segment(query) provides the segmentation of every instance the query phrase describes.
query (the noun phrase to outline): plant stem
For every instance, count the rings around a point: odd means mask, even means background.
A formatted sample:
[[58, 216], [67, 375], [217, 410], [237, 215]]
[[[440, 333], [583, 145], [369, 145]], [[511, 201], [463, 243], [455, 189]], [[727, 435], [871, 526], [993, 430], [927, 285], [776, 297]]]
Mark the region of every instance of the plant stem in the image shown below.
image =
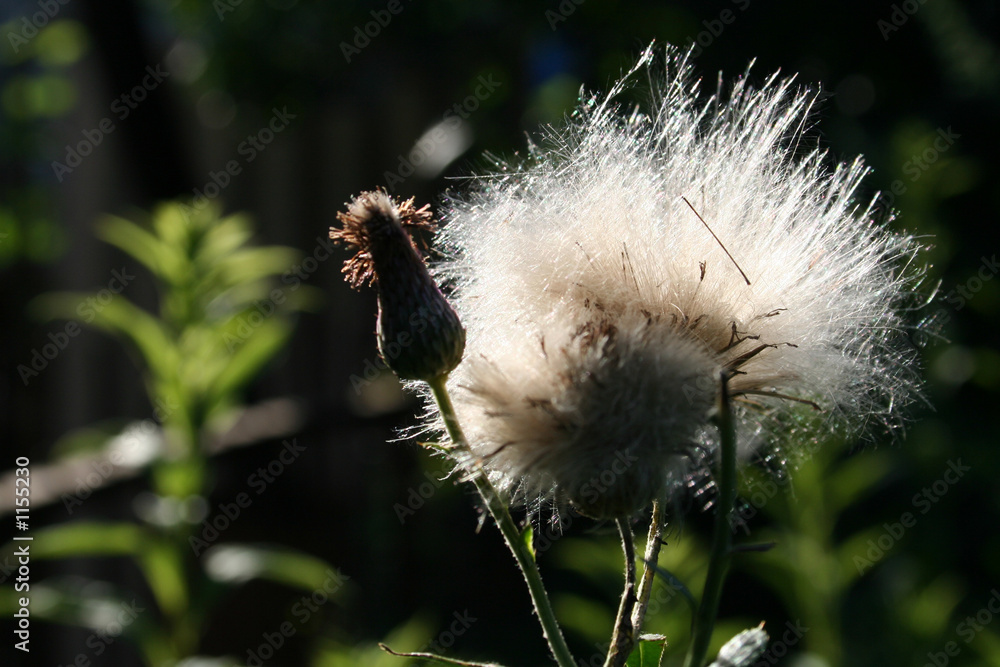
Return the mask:
[[625, 582], [617, 617], [612, 636], [610, 648], [605, 663], [605, 667], [622, 667], [626, 662], [634, 646], [635, 636], [631, 614], [636, 601], [635, 593], [636, 575], [634, 540], [633, 534], [627, 520], [619, 517], [616, 522], [621, 536], [625, 569]]
[[723, 372], [721, 379], [718, 408], [716, 418], [720, 434], [721, 459], [717, 483], [719, 491], [716, 512], [710, 561], [702, 598], [694, 620], [693, 638], [685, 662], [685, 667], [701, 667], [704, 663], [718, 610], [722, 587], [729, 565], [732, 553], [731, 546], [732, 535], [730, 521], [737, 493], [735, 425], [733, 421], [726, 377]]
[[[553, 656], [560, 667], [576, 667], [576, 663], [566, 643], [558, 624], [533, 555], [512, 518], [507, 507], [484, 472], [480, 469], [473, 471], [471, 477], [489, 512], [500, 530], [526, 581], [534, 608]], [[428, 382], [453, 444], [467, 454], [471, 454], [469, 447], [457, 418], [446, 387], [447, 375], [442, 375]]]
[[644, 561], [643, 572], [638, 588], [635, 605], [632, 612], [632, 618], [633, 632], [636, 637], [640, 636], [655, 576], [655, 570], [662, 542], [662, 537], [664, 528], [662, 507], [659, 500], [653, 500], [650, 523], [643, 561]]

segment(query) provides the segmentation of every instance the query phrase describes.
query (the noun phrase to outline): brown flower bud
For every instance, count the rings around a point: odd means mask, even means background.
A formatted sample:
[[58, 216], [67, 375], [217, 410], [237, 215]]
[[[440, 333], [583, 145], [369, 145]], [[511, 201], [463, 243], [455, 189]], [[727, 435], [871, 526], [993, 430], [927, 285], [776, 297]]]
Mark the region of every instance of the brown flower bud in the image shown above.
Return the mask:
[[465, 332], [456, 313], [430, 275], [421, 254], [407, 232], [407, 228], [434, 230], [428, 205], [416, 210], [411, 199], [397, 205], [385, 191], [371, 191], [362, 193], [349, 204], [346, 213], [338, 213], [338, 219], [344, 224], [342, 229], [331, 228], [330, 238], [357, 248], [356, 254], [346, 262], [343, 269], [349, 283], [356, 288], [367, 282], [376, 286], [379, 306], [377, 329], [379, 350], [386, 364], [402, 379], [427, 381], [446, 374], [456, 367], [461, 360], [465, 344]]

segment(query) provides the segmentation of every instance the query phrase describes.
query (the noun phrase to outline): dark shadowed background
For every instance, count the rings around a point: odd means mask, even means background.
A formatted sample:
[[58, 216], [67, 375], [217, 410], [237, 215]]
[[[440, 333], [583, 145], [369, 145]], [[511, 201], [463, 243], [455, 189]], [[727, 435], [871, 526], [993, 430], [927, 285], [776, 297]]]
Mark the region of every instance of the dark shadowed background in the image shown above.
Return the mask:
[[[862, 154], [872, 168], [864, 198], [883, 192], [883, 208], [898, 211], [890, 225], [928, 237], [929, 288], [940, 281], [938, 301], [925, 310], [941, 336], [914, 335], [924, 351], [928, 397], [900, 439], [856, 447], [846, 443], [854, 472], [829, 482], [834, 489], [862, 487], [849, 505], [825, 516], [822, 531], [851, 582], [837, 587], [832, 615], [815, 619], [805, 601], [826, 595], [808, 590], [815, 555], [802, 550], [798, 580], [755, 574], [752, 559], [740, 562], [725, 591], [722, 612], [734, 631], [763, 620], [779, 640], [788, 622], [812, 628], [769, 657], [772, 665], [998, 665], [1000, 589], [1000, 450], [993, 418], [1000, 384], [1000, 305], [997, 158], [1000, 105], [1000, 12], [996, 3], [946, 0], [830, 3], [549, 1], [545, 2], [196, 0], [7, 0], [0, 8], [0, 308], [0, 424], [4, 535], [14, 534], [14, 459], [29, 456], [36, 477], [65, 463], [53, 448], [68, 433], [99, 422], [159, 420], [129, 346], [90, 327], [68, 336], [67, 321], [39, 319], [34, 299], [45, 292], [110, 290], [154, 311], [158, 292], [141, 264], [95, 237], [94, 224], [106, 213], [129, 217], [169, 199], [212, 201], [253, 217], [257, 244], [294, 246], [304, 255], [275, 277], [276, 286], [312, 285], [325, 295], [321, 305], [299, 316], [292, 338], [246, 389], [238, 429], [213, 438], [206, 506], [210, 518], [245, 491], [253, 499], [212, 544], [271, 542], [326, 560], [347, 581], [332, 600], [272, 581], [217, 576], [187, 603], [206, 611], [192, 644], [205, 665], [403, 665], [403, 658], [382, 657], [373, 643], [393, 636], [400, 649], [432, 648], [452, 656], [522, 665], [544, 665], [546, 649], [518, 574], [492, 525], [476, 532], [478, 516], [470, 490], [443, 478], [443, 465], [411, 441], [391, 442], [421, 408], [389, 374], [375, 375], [375, 294], [350, 290], [339, 273], [346, 251], [328, 248], [327, 231], [347, 199], [376, 185], [432, 205], [465, 176], [491, 167], [483, 153], [511, 156], [542, 123], [560, 123], [581, 89], [606, 89], [650, 41], [695, 46], [694, 65], [706, 81], [739, 75], [755, 57], [751, 77], [760, 81], [777, 68], [824, 92], [813, 132], [830, 149], [830, 164]], [[13, 650], [16, 569], [3, 565], [2, 664], [146, 665], [127, 622], [119, 639], [106, 618], [81, 625], [46, 620], [47, 581], [77, 581], [137, 602], [142, 623], [158, 624], [159, 613], [139, 569], [128, 557], [41, 558], [31, 563], [31, 653]], [[612, 529], [578, 518], [539, 561], [577, 655], [585, 665], [609, 633], [621, 565]], [[36, 489], [29, 532], [75, 521], [136, 521], [136, 502], [150, 487], [145, 471], [101, 476], [79, 503], [66, 503], [92, 469], [48, 477], [49, 496]], [[704, 543], [707, 516], [697, 512], [669, 543]], [[683, 603], [665, 601], [659, 613], [688, 621]], [[783, 483], [778, 493], [791, 505], [810, 496]], [[187, 571], [199, 572], [206, 554], [187, 552]], [[775, 518], [763, 512], [755, 520], [764, 532]], [[908, 511], [915, 525], [895, 528]]]

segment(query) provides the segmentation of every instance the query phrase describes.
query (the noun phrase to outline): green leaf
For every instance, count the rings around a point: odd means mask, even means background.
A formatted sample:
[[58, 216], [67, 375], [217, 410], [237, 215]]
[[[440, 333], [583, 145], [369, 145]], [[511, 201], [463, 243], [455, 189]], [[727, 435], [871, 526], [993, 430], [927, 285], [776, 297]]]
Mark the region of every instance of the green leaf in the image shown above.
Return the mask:
[[188, 598], [183, 561], [179, 552], [169, 543], [157, 539], [148, 541], [142, 546], [139, 558], [139, 565], [143, 571], [160, 609], [171, 617], [184, 611], [188, 605]]
[[863, 456], [855, 456], [847, 459], [831, 472], [825, 485], [828, 495], [831, 515], [836, 516], [849, 506], [861, 499], [864, 494], [872, 490], [878, 482], [888, 475], [893, 464], [889, 456], [876, 452], [865, 452]]
[[626, 663], [626, 667], [658, 667], [660, 663], [661, 657], [666, 648], [667, 644], [666, 637], [662, 635], [653, 635], [643, 634], [639, 639], [635, 648], [629, 657]]
[[696, 614], [697, 604], [693, 596], [688, 588], [681, 580], [668, 570], [657, 564], [649, 564], [654, 570], [671, 588], [680, 593], [687, 603], [692, 615]]
[[[50, 577], [40, 582], [31, 581], [31, 619], [43, 619], [59, 624], [91, 629], [100, 632], [106, 632], [112, 622], [116, 631], [120, 628], [120, 635], [112, 637], [115, 641], [127, 639], [136, 643], [150, 665], [175, 664], [179, 658], [166, 629], [162, 627], [157, 615], [142, 597], [107, 582], [73, 577]], [[17, 603], [11, 586], [11, 600], [0, 595], [0, 611], [6, 615], [12, 602]], [[91, 648], [104, 646], [91, 643]], [[92, 640], [97, 640], [99, 636], [91, 635]]]
[[176, 249], [166, 244], [153, 234], [134, 223], [119, 217], [109, 216], [97, 223], [97, 236], [119, 248], [146, 266], [155, 276], [168, 283], [175, 284], [183, 282], [185, 276], [187, 261]]
[[164, 202], [154, 209], [152, 219], [152, 226], [157, 236], [163, 244], [173, 249], [186, 259], [184, 263], [188, 263], [193, 239], [203, 234], [203, 230], [214, 223], [219, 214], [219, 205], [215, 202], [209, 202], [207, 206], [200, 209], [184, 206], [176, 202]]
[[[177, 499], [185, 498], [202, 493], [206, 474], [206, 463], [203, 457], [196, 456], [186, 456], [178, 458], [171, 458], [159, 461], [151, 470], [155, 489], [161, 495]], [[189, 445], [194, 443], [185, 443]]]
[[140, 553], [142, 544], [148, 537], [148, 533], [140, 526], [129, 523], [115, 523], [82, 521], [61, 524], [36, 531], [31, 546], [32, 557], [39, 559], [54, 559], [76, 557], [111, 556], [133, 556]]
[[293, 269], [300, 256], [299, 250], [282, 246], [270, 246], [266, 247], [250, 247], [237, 250], [224, 257], [217, 258], [209, 265], [202, 267], [205, 271], [204, 285], [220, 290], [244, 283], [284, 273]]
[[878, 544], [878, 539], [888, 534], [878, 527], [873, 526], [861, 530], [845, 539], [836, 549], [836, 557], [840, 567], [840, 574], [846, 584], [862, 576], [866, 575], [881, 564], [884, 559], [894, 555], [895, 539], [889, 546], [889, 550], [884, 550]]
[[252, 237], [253, 231], [248, 217], [243, 215], [232, 215], [215, 222], [207, 231], [194, 252], [194, 262], [211, 266], [215, 260], [229, 255], [245, 244]]
[[228, 544], [209, 549], [205, 557], [205, 569], [209, 576], [218, 581], [239, 582], [255, 579], [269, 580], [311, 592], [322, 592], [331, 597], [339, 597], [350, 578], [325, 561], [314, 556], [289, 548], [255, 544]]
[[223, 370], [214, 380], [207, 393], [206, 399], [210, 410], [224, 406], [236, 392], [240, 391], [286, 344], [292, 332], [291, 324], [285, 318], [273, 317], [264, 322], [244, 339], [236, 337], [228, 338], [227, 342], [235, 346]]
[[80, 320], [91, 318], [90, 324], [113, 334], [123, 336], [134, 344], [144, 359], [150, 371], [159, 378], [168, 378], [176, 369], [178, 362], [177, 350], [167, 331], [159, 320], [121, 295], [116, 296], [98, 308], [88, 301], [94, 295], [62, 292], [42, 295], [33, 302], [32, 307], [48, 318], [60, 318]]
[[66, 459], [81, 455], [94, 454], [105, 450], [109, 442], [117, 436], [121, 435], [130, 422], [123, 420], [108, 420], [71, 431], [61, 436], [55, 443], [50, 451], [50, 458], [54, 460]]

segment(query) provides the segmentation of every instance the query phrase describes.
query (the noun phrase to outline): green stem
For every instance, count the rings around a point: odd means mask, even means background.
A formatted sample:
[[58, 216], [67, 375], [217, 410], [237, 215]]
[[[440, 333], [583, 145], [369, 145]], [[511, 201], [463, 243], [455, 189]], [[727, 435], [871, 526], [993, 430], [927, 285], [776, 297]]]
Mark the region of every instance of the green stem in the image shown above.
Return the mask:
[[700, 667], [704, 664], [717, 614], [721, 592], [732, 554], [731, 543], [732, 535], [730, 521], [735, 502], [737, 489], [735, 424], [732, 415], [726, 377], [722, 375], [717, 418], [720, 437], [721, 460], [717, 481], [719, 492], [716, 512], [710, 561], [702, 599], [695, 617], [693, 637], [685, 663], [685, 667]]
[[[472, 480], [513, 555], [526, 581], [535, 611], [542, 626], [543, 633], [559, 667], [576, 667], [576, 663], [563, 637], [532, 553], [522, 539], [522, 535], [501, 498], [484, 472], [477, 470], [472, 475]], [[428, 382], [453, 444], [467, 454], [470, 450], [457, 418], [446, 387], [446, 376], [440, 376]]]

